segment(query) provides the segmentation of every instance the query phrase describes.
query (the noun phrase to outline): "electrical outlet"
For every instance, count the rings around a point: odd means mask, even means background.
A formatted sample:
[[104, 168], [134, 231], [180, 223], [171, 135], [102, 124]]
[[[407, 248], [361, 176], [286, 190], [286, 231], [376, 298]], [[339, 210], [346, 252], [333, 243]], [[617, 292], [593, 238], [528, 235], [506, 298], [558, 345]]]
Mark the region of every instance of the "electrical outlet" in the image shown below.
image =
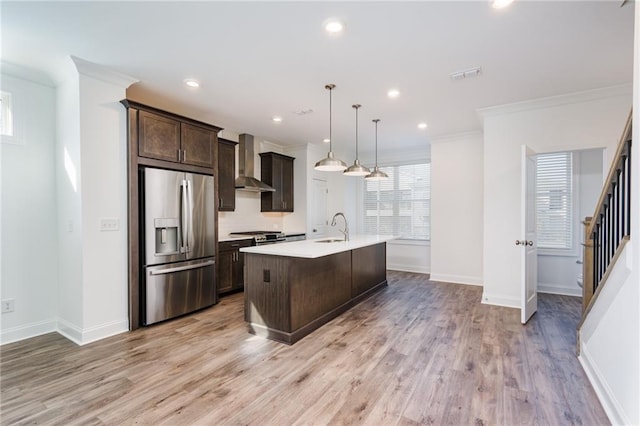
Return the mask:
[[14, 311], [15, 307], [15, 300], [13, 299], [5, 299], [1, 301], [1, 312], [4, 313], [9, 313]]
[[100, 231], [117, 231], [119, 228], [119, 222], [118, 218], [101, 218], [100, 221]]

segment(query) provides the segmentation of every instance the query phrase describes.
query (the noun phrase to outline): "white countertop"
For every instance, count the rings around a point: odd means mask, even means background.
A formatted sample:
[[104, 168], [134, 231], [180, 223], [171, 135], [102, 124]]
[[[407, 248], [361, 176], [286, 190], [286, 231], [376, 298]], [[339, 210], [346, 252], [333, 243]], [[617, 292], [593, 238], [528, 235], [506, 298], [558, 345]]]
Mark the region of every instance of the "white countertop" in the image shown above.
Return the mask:
[[384, 242], [397, 238], [389, 235], [356, 235], [351, 237], [348, 242], [343, 241], [335, 242], [317, 242], [322, 240], [333, 239], [336, 237], [328, 237], [309, 240], [298, 241], [240, 248], [241, 252], [290, 257], [313, 258], [317, 258], [346, 251], [352, 250]]

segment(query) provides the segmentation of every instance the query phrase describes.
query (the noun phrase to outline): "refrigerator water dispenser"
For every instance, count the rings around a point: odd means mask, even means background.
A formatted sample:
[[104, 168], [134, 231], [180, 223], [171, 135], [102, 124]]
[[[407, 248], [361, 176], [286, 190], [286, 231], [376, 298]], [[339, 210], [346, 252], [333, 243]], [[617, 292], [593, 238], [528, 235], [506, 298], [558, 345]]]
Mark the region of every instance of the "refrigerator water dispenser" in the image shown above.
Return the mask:
[[178, 228], [178, 224], [179, 222], [177, 218], [154, 218], [155, 238], [155, 255], [158, 256], [171, 255], [179, 253]]

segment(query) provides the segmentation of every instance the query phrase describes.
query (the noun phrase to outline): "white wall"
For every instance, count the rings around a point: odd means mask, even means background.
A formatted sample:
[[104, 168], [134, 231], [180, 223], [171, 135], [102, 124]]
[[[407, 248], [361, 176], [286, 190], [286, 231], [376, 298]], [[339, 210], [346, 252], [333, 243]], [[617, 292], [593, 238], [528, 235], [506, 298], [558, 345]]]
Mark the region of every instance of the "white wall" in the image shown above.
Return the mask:
[[483, 234], [483, 142], [481, 133], [466, 133], [432, 141], [431, 152], [431, 185], [431, 279], [437, 281], [482, 285]]
[[[127, 160], [126, 137], [127, 133], [126, 110], [120, 102], [126, 95], [125, 91], [131, 80], [123, 79], [75, 59], [79, 73], [81, 157], [82, 239], [82, 305], [83, 313], [80, 343], [86, 343], [128, 330], [128, 282], [127, 207]], [[101, 218], [111, 218], [119, 220], [119, 230], [106, 232], [99, 229]]]
[[81, 338], [82, 320], [82, 261], [81, 168], [80, 111], [79, 76], [74, 66], [70, 61], [66, 64], [64, 81], [58, 82], [56, 96], [57, 103], [56, 128], [56, 155], [52, 160], [56, 166], [56, 172], [58, 231], [58, 254], [59, 258], [57, 295], [58, 301], [58, 330], [67, 337], [73, 336], [76, 342]]
[[[3, 322], [3, 343], [55, 330], [79, 344], [84, 344], [128, 329], [127, 286], [126, 191], [126, 109], [118, 102], [125, 97], [125, 88], [133, 80], [77, 58], [68, 58], [63, 80], [57, 83], [56, 89], [41, 90], [29, 82], [29, 103], [21, 98], [21, 108], [29, 105], [27, 150], [22, 153], [11, 152], [7, 159], [17, 162], [3, 167], [3, 173], [13, 173], [10, 179], [15, 185], [24, 173], [25, 189], [23, 195], [32, 205], [19, 209], [21, 215], [6, 215], [14, 223], [2, 225], [18, 230], [23, 229], [22, 237], [28, 245], [29, 259], [24, 249], [12, 252], [19, 245], [11, 231], [3, 239], [3, 245], [10, 242], [12, 249], [3, 250], [3, 261], [6, 253], [21, 253], [22, 260], [14, 266], [20, 269], [20, 276], [15, 275], [12, 267], [7, 269], [9, 289], [20, 284], [21, 292], [17, 293], [15, 321]], [[99, 232], [100, 218], [116, 218], [121, 228], [114, 232]], [[14, 209], [19, 203], [13, 186], [6, 191], [3, 185], [3, 197], [8, 196]], [[10, 335], [5, 336], [5, 325], [12, 327]]]
[[[52, 82], [31, 81], [22, 77], [26, 72], [3, 64], [1, 90], [12, 94], [15, 128], [13, 137], [3, 136], [0, 147], [1, 171], [1, 299], [14, 299], [15, 312], [2, 314], [1, 322], [0, 345], [56, 330], [58, 274], [58, 262], [55, 164], [53, 160], [55, 153], [55, 90]], [[8, 67], [11, 71], [16, 77], [7, 73]]]
[[428, 241], [406, 240], [392, 240], [387, 242], [387, 269], [391, 270], [421, 273], [427, 274], [431, 272], [431, 243]]
[[[613, 424], [640, 425], [640, 324], [640, 246], [637, 233], [640, 229], [640, 197], [631, 196], [631, 240], [624, 250], [623, 255], [614, 266], [612, 275], [603, 288], [579, 335], [581, 348], [580, 360], [604, 408]], [[640, 120], [640, 37], [640, 8], [635, 7], [635, 41], [633, 107], [633, 133], [632, 158], [636, 166], [640, 157], [640, 132], [637, 124]], [[631, 188], [636, 188], [632, 194], [637, 194], [640, 187], [640, 174], [637, 167], [632, 172]]]
[[597, 90], [485, 109], [481, 111], [484, 121], [484, 251], [483, 274], [484, 289], [483, 303], [520, 307], [521, 247], [515, 246], [514, 241], [522, 238], [520, 227], [521, 169], [521, 145], [526, 144], [538, 153], [544, 152], [598, 148], [608, 148], [605, 153], [607, 169], [631, 107], [632, 98], [630, 85]]
[[538, 251], [538, 292], [577, 296], [582, 296], [582, 290], [577, 283], [577, 276], [582, 273], [582, 264], [577, 263], [582, 257], [584, 237], [584, 227], [581, 222], [588, 216], [592, 216], [603, 186], [603, 153], [601, 149], [577, 151], [573, 152], [574, 162], [574, 190], [573, 203], [575, 211], [574, 220], [573, 251], [558, 255], [545, 253], [541, 250]]
[[[126, 111], [119, 101], [124, 99], [126, 88], [133, 80], [77, 58], [70, 59], [67, 64], [66, 77], [58, 86], [57, 147], [55, 161], [57, 168], [59, 271], [58, 300], [58, 331], [76, 343], [83, 344], [128, 330], [128, 307], [126, 194], [127, 190], [126, 165]], [[119, 221], [119, 230], [110, 232], [100, 232], [100, 218], [113, 218]]]

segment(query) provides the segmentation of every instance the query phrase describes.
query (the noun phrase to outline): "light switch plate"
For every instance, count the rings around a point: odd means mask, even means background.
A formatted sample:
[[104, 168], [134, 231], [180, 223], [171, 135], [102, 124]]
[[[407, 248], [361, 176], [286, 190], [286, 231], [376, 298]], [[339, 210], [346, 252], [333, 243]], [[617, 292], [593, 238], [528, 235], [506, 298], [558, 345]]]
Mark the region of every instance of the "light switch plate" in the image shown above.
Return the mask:
[[115, 231], [119, 230], [119, 219], [117, 218], [101, 218], [100, 221], [100, 231]]

